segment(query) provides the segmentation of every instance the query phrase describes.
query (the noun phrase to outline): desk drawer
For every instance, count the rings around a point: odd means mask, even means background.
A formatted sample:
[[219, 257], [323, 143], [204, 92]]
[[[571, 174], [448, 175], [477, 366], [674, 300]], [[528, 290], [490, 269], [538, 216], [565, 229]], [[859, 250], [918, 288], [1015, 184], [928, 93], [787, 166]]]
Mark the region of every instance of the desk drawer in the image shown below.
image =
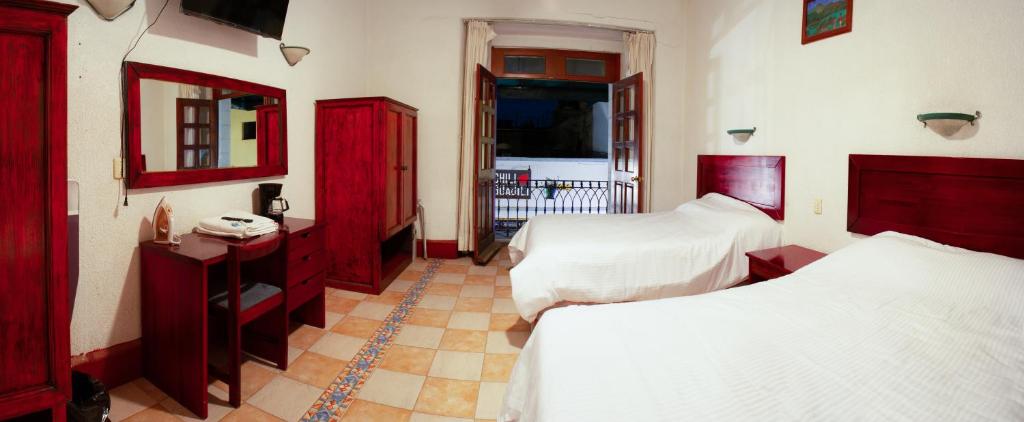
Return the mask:
[[289, 312], [309, 301], [311, 299], [324, 292], [324, 276], [320, 274], [295, 284], [288, 287], [288, 303], [287, 305]]
[[288, 284], [291, 285], [301, 282], [319, 273], [324, 271], [325, 261], [325, 253], [323, 249], [318, 249], [302, 255], [290, 256], [288, 264]]
[[315, 226], [301, 233], [293, 234], [289, 237], [289, 256], [290, 260], [298, 259], [313, 252], [324, 248], [324, 231], [322, 226]]

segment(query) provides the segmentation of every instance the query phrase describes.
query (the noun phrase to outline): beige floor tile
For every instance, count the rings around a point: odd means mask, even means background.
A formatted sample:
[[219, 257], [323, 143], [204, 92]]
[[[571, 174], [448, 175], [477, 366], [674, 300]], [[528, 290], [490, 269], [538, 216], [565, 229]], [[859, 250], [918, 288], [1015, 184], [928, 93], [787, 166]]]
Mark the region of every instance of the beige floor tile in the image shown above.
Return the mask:
[[358, 304], [347, 316], [354, 316], [381, 321], [385, 320], [394, 307], [393, 305], [378, 303], [364, 301]]
[[411, 417], [410, 422], [474, 422], [473, 419], [459, 418], [444, 416], [434, 415], [423, 413], [417, 412], [413, 412]]
[[171, 413], [161, 406], [156, 404], [155, 406], [148, 408], [136, 413], [127, 419], [110, 419], [113, 420], [128, 422], [181, 422], [182, 419]]
[[484, 360], [481, 378], [482, 381], [498, 382], [508, 382], [513, 368], [519, 355], [509, 354], [486, 354]]
[[326, 309], [328, 311], [341, 314], [347, 314], [359, 304], [361, 303], [360, 300], [351, 299], [349, 298], [331, 295], [327, 295], [325, 299]]
[[417, 283], [415, 281], [401, 280], [395, 280], [384, 290], [387, 291], [404, 293], [408, 292], [409, 289]]
[[507, 384], [503, 383], [498, 383], [484, 382], [480, 384], [475, 417], [480, 418], [484, 418], [488, 419], [497, 418], [501, 408]]
[[413, 260], [413, 262], [406, 269], [413, 270], [425, 270], [429, 265], [429, 261], [422, 258], [418, 258]]
[[426, 293], [431, 295], [450, 296], [458, 296], [462, 288], [462, 285], [455, 284], [437, 283], [431, 283], [431, 285], [427, 288]]
[[470, 285], [486, 285], [490, 286], [495, 284], [496, 277], [492, 275], [467, 275], [465, 280], [465, 284]]
[[393, 306], [398, 304], [402, 302], [405, 298], [406, 294], [401, 292], [386, 291], [378, 295], [369, 295], [365, 301], [375, 303], [380, 303], [389, 305]]
[[[204, 421], [211, 422], [217, 422], [236, 409], [229, 404], [229, 394], [225, 391], [215, 387], [211, 386], [208, 389], [208, 416]], [[171, 398], [167, 398], [159, 404], [168, 412], [188, 422], [198, 422], [203, 420]]]
[[305, 352], [305, 350], [289, 346], [288, 351], [288, 356], [287, 358], [290, 366], [301, 354]]
[[290, 333], [288, 340], [289, 347], [294, 347], [305, 350], [321, 338], [325, 334], [325, 330], [307, 325], [302, 325]]
[[424, 348], [437, 349], [440, 344], [445, 331], [444, 329], [435, 327], [430, 327], [407, 324], [401, 328], [399, 333], [394, 340], [394, 344]]
[[[265, 365], [252, 360], [243, 363], [241, 369], [241, 399], [246, 400], [272, 380], [277, 374], [277, 369]], [[229, 386], [223, 381], [218, 380], [211, 384], [225, 392], [229, 392]]]
[[415, 410], [426, 413], [438, 415], [468, 418], [475, 416], [476, 400], [479, 388], [479, 383], [474, 381], [465, 381], [428, 377], [422, 388], [415, 406]]
[[437, 272], [431, 281], [433, 283], [458, 284], [463, 284], [466, 277], [465, 274], [439, 273]]
[[461, 297], [457, 299], [454, 309], [456, 311], [479, 312], [490, 312], [492, 307], [492, 299], [488, 298], [469, 298]]
[[512, 354], [517, 354], [525, 343], [529, 336], [529, 332], [501, 331], [489, 331], [487, 335], [487, 342], [486, 353]]
[[420, 308], [440, 310], [451, 310], [455, 307], [456, 298], [447, 296], [443, 296], [426, 294], [421, 299], [417, 306]]
[[492, 275], [490, 276], [496, 275], [497, 271], [497, 267], [493, 266], [480, 266], [474, 265], [469, 268], [468, 274], [473, 275]]
[[442, 350], [437, 352], [429, 371], [428, 375], [432, 377], [471, 381], [480, 381], [484, 358], [484, 354], [480, 353], [449, 351]]
[[419, 281], [422, 277], [425, 271], [413, 269], [407, 269], [400, 274], [397, 278], [397, 280], [414, 281]]
[[443, 262], [447, 264], [469, 266], [474, 265], [472, 258], [468, 256], [464, 256], [453, 260], [444, 260]]
[[443, 350], [447, 350], [473, 352], [484, 352], [486, 348], [487, 336], [487, 332], [483, 331], [449, 329], [445, 331], [439, 348]]
[[381, 369], [377, 369], [371, 375], [357, 395], [359, 399], [404, 409], [413, 409], [426, 377]]
[[239, 408], [234, 410], [221, 420], [224, 422], [282, 422], [282, 419], [263, 411], [258, 408], [244, 402]]
[[517, 314], [494, 314], [490, 314], [490, 322], [489, 331], [531, 331], [531, 324], [525, 320], [524, 320]]
[[475, 285], [465, 285], [462, 290], [460, 294], [461, 297], [486, 298], [490, 298], [494, 296], [495, 288], [494, 286]]
[[511, 286], [510, 277], [507, 275], [500, 275], [495, 277], [495, 285], [498, 286]]
[[323, 389], [327, 388], [330, 384], [346, 366], [348, 361], [336, 359], [313, 352], [305, 352], [293, 363], [283, 375], [306, 384]]
[[512, 291], [510, 286], [495, 286], [493, 296], [496, 298], [512, 298]]
[[144, 378], [139, 378], [133, 381], [138, 387], [148, 395], [158, 402], [162, 400], [168, 396], [164, 392], [154, 385], [148, 380]]
[[400, 422], [409, 421], [412, 413], [410, 410], [397, 408], [357, 399], [350, 406], [346, 411], [343, 418], [344, 422]]
[[358, 317], [350, 315], [344, 318], [331, 329], [332, 332], [359, 338], [369, 339], [382, 324], [382, 321]]
[[470, 265], [462, 265], [450, 263], [450, 261], [447, 261], [439, 267], [437, 271], [440, 273], [465, 274], [467, 274]]
[[247, 402], [273, 415], [288, 421], [294, 421], [299, 420], [322, 393], [324, 389], [311, 386], [291, 379], [284, 376], [277, 376], [262, 389], [250, 398]]
[[127, 383], [109, 391], [111, 399], [111, 407], [110, 416], [111, 420], [116, 421], [124, 420], [135, 414], [143, 411], [152, 406], [156, 405], [159, 402], [148, 394], [135, 383]]
[[490, 317], [490, 313], [478, 312], [463, 312], [458, 311], [453, 312], [448, 324], [448, 328], [470, 330], [478, 330], [483, 331], [489, 329]]
[[310, 351], [345, 361], [351, 360], [359, 351], [367, 341], [367, 339], [354, 337], [333, 333], [328, 333], [312, 346], [308, 349]]
[[435, 356], [435, 350], [431, 349], [399, 345], [395, 344], [390, 347], [385, 353], [384, 358], [380, 365], [380, 368], [398, 372], [410, 373], [417, 375], [427, 375], [430, 369]]
[[333, 296], [340, 297], [360, 301], [366, 298], [367, 294], [345, 290], [338, 289], [334, 289], [329, 296]]
[[512, 299], [504, 298], [495, 298], [493, 301], [493, 305], [490, 311], [495, 314], [503, 313], [506, 314], [517, 314], [518, 316], [518, 311]]
[[431, 309], [415, 307], [412, 312], [411, 315], [406, 318], [406, 324], [410, 324], [443, 328], [447, 327], [448, 322], [451, 316], [451, 312]]
[[326, 312], [325, 317], [325, 326], [329, 329], [335, 325], [342, 320], [345, 314], [340, 314], [332, 312]]

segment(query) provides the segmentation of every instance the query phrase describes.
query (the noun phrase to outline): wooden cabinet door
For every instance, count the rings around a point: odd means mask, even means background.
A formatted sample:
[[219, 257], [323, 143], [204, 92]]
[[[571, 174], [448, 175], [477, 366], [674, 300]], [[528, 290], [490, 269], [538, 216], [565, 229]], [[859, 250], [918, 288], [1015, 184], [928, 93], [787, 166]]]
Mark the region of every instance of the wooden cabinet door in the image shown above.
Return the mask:
[[402, 150], [402, 127], [403, 111], [391, 105], [386, 105], [385, 117], [384, 152], [385, 157], [384, 164], [385, 183], [384, 193], [385, 203], [384, 230], [382, 239], [389, 237], [396, 232], [403, 223], [401, 205], [401, 178], [402, 172], [401, 168]]
[[403, 225], [411, 223], [415, 219], [417, 211], [417, 177], [416, 158], [417, 116], [408, 112], [402, 114], [401, 146], [400, 175], [401, 179], [400, 188], [400, 196], [401, 220]]
[[64, 17], [74, 6], [26, 2], [24, 8], [0, 2], [0, 155], [0, 254], [0, 407], [0, 420], [48, 408], [54, 409], [54, 419], [61, 419], [69, 382], [69, 332], [67, 283], [66, 112], [66, 32]]

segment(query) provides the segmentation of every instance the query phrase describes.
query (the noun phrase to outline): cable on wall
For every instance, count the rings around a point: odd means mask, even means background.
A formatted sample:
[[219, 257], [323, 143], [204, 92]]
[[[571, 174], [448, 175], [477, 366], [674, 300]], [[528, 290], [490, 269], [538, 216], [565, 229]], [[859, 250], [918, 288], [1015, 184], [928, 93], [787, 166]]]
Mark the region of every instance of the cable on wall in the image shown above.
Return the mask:
[[125, 164], [128, 139], [126, 131], [127, 121], [127, 107], [125, 107], [126, 101], [127, 90], [125, 73], [127, 58], [134, 50], [138, 45], [142, 38], [159, 20], [171, 0], [165, 0], [154, 20], [143, 30], [133, 42], [131, 46], [123, 55], [120, 65], [120, 86], [121, 108], [120, 128], [121, 142], [120, 159], [122, 164], [120, 168], [121, 173], [122, 187], [124, 190], [124, 199], [123, 206], [128, 206], [128, 181], [125, 172], [126, 165]]

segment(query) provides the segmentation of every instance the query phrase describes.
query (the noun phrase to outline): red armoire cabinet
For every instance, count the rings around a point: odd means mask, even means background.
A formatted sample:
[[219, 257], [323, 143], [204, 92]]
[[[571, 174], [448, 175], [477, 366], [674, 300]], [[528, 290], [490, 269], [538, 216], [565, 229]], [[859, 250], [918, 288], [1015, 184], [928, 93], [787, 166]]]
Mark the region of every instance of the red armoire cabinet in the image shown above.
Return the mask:
[[327, 284], [333, 287], [368, 293], [379, 294], [412, 260], [413, 227], [417, 206], [416, 177], [417, 109], [388, 98], [376, 97], [316, 101], [316, 219], [327, 226]]
[[70, 390], [69, 309], [67, 279], [67, 247], [66, 50], [66, 17], [78, 6], [39, 1], [19, 0], [0, 0], [0, 363], [0, 420], [31, 415], [32, 420], [48, 419], [64, 421]]

